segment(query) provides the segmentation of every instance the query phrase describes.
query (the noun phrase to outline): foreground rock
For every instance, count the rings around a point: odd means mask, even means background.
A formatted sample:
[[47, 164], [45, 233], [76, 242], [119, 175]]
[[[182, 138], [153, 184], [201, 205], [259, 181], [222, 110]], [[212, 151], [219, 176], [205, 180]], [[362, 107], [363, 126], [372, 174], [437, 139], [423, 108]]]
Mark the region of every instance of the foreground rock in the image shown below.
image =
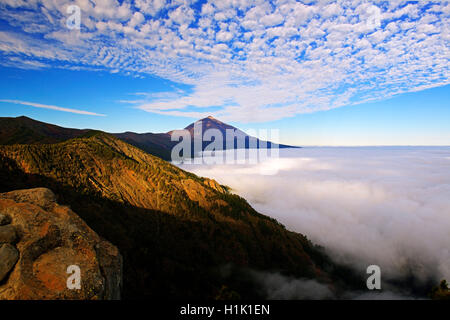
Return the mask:
[[0, 226], [0, 244], [3, 243], [13, 243], [16, 241], [17, 237], [17, 235], [15, 227], [11, 225], [3, 225], [5, 226]]
[[2, 214], [0, 214], [0, 226], [6, 225], [11, 223], [11, 218], [9, 216]]
[[[0, 244], [0, 299], [120, 299], [120, 293], [122, 282], [122, 258], [117, 248], [108, 242], [100, 238], [86, 223], [67, 207], [58, 205], [53, 194], [49, 189], [37, 188], [38, 189], [22, 190], [0, 194], [0, 218], [4, 220], [6, 224], [0, 227], [3, 231], [3, 238], [8, 243]], [[73, 274], [67, 273], [70, 266], [80, 267], [80, 289], [68, 289], [68, 278], [73, 279]]]
[[2, 281], [12, 269], [15, 265], [19, 258], [19, 253], [17, 249], [13, 246], [10, 244], [2, 244], [4, 245], [0, 245], [0, 281]]

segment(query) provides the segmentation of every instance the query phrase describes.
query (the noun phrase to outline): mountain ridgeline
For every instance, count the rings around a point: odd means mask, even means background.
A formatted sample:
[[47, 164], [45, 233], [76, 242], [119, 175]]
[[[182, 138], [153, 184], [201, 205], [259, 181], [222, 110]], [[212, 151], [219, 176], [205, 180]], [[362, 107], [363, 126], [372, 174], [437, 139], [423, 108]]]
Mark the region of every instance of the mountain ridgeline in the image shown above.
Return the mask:
[[[210, 116], [199, 120], [187, 126], [184, 131], [188, 132], [191, 139], [191, 154], [186, 156], [192, 157], [196, 156], [195, 144], [195, 140], [201, 141], [199, 145], [202, 151], [208, 150], [207, 147], [210, 146], [209, 151], [213, 145], [215, 150], [250, 149], [292, 148], [298, 148], [298, 147], [281, 144], [277, 144], [270, 141], [266, 141], [249, 135], [237, 128], [222, 122]], [[179, 134], [184, 130], [173, 130], [168, 133], [171, 136], [178, 133]], [[217, 141], [216, 139], [221, 139]]]
[[[85, 129], [82, 130], [62, 127], [37, 121], [23, 116], [15, 118], [0, 118], [0, 144], [19, 144], [54, 143], [61, 142], [88, 134], [95, 130]], [[214, 129], [222, 135], [223, 139], [223, 144], [217, 144], [217, 150], [221, 150], [241, 148], [271, 148], [276, 145], [269, 141], [264, 141], [250, 136], [237, 128], [222, 122], [212, 117], [207, 117], [189, 125], [184, 129], [190, 134], [192, 143], [191, 154], [182, 156], [194, 157], [194, 127], [197, 123], [201, 127], [202, 133], [209, 129]], [[166, 133], [138, 133], [132, 132], [116, 133], [112, 133], [112, 135], [151, 154], [159, 157], [170, 162], [172, 149], [179, 141], [172, 141], [172, 134], [179, 132], [181, 130], [173, 130]], [[232, 141], [226, 142], [227, 130], [228, 130], [237, 136]], [[202, 152], [212, 142], [210, 141], [203, 141], [201, 145]], [[278, 148], [299, 148], [294, 146], [279, 144]], [[242, 144], [239, 144], [238, 138], [242, 139]]]
[[[70, 206], [95, 232], [118, 247], [124, 259], [123, 294], [124, 299], [143, 298], [205, 298], [209, 299], [229, 297], [252, 298], [265, 297], [257, 283], [247, 283], [238, 279], [238, 275], [223, 272], [223, 268], [232, 266], [236, 270], [249, 269], [276, 272], [295, 277], [312, 278], [324, 283], [334, 290], [338, 290], [337, 281], [352, 275], [349, 271], [332, 263], [326, 255], [303, 235], [288, 231], [274, 219], [256, 212], [246, 201], [215, 181], [194, 175], [121, 140], [113, 135], [97, 131], [75, 132], [76, 138], [50, 144], [47, 137], [40, 142], [8, 129], [8, 145], [0, 145], [0, 192], [37, 187], [45, 187], [54, 191], [60, 203]], [[18, 144], [13, 144], [13, 137], [18, 137]], [[28, 132], [43, 129], [31, 127]], [[64, 139], [59, 135], [55, 135], [55, 140]]]
[[60, 142], [83, 135], [90, 131], [89, 129], [83, 130], [66, 128], [50, 124], [37, 121], [24, 116], [14, 118], [0, 118], [0, 144], [4, 145], [15, 144], [55, 143]]

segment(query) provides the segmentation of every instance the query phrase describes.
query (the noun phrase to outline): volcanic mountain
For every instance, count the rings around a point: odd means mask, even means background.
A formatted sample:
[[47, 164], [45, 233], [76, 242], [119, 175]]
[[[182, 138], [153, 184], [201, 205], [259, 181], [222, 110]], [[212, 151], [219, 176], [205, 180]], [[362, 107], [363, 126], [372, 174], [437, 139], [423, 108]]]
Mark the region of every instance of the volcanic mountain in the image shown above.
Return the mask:
[[125, 142], [110, 134], [94, 131], [90, 131], [76, 138], [53, 144], [17, 144], [0, 146], [0, 192], [37, 187], [44, 187], [53, 190], [61, 204], [68, 205], [75, 212], [99, 235], [118, 247], [124, 258], [123, 298], [221, 298], [226, 297], [256, 298], [264, 295], [256, 282], [251, 282], [248, 277], [242, 278], [239, 272], [224, 272], [224, 268], [236, 270], [260, 270], [268, 272], [278, 272], [292, 277], [313, 278], [333, 288], [337, 278], [348, 272], [336, 265], [304, 236], [287, 230], [275, 220], [257, 212], [243, 199], [213, 180], [202, 178], [182, 170]]
[[[299, 147], [281, 144], [275, 145], [273, 142], [261, 140], [255, 137], [250, 136], [241, 130], [228, 124], [221, 122], [210, 115], [189, 125], [182, 130], [173, 130], [166, 133], [148, 133], [140, 134], [129, 132], [114, 134], [117, 137], [152, 154], [159, 156], [166, 160], [171, 160], [171, 149], [180, 141], [174, 137], [172, 142], [172, 135], [177, 134], [182, 134], [182, 131], [188, 131], [191, 137], [191, 157], [195, 156], [194, 140], [198, 138], [201, 142], [201, 151], [204, 151], [207, 146], [210, 145], [215, 138], [211, 138], [212, 141], [205, 141], [208, 139], [203, 139], [203, 135], [207, 130], [211, 129], [215, 130], [215, 133], [220, 133], [222, 139], [222, 143], [216, 145], [216, 150], [222, 150], [242, 148], [248, 149], [255, 148], [271, 148], [277, 146], [280, 148], [299, 148]], [[231, 140], [227, 141], [227, 133], [229, 132], [235, 136]], [[201, 129], [201, 137], [194, 132], [196, 127]]]
[[[283, 148], [298, 148], [298, 147], [280, 144], [276, 144], [270, 141], [265, 141], [249, 135], [237, 128], [218, 120], [211, 116], [199, 120], [187, 126], [184, 130], [187, 130], [190, 134], [193, 145], [196, 138], [202, 141], [202, 151], [216, 139], [216, 135], [219, 135], [222, 143], [215, 144], [216, 150], [243, 149], [260, 149], [276, 147]], [[208, 131], [208, 129], [212, 137], [206, 138], [204, 133]], [[171, 136], [180, 130], [174, 130], [167, 133], [171, 135]]]
[[193, 137], [194, 133], [194, 126], [201, 123], [202, 127], [202, 132], [204, 132], [209, 129], [216, 129], [220, 131], [225, 138], [226, 132], [226, 130], [232, 130], [237, 133], [236, 134], [240, 136], [241, 135], [245, 136], [246, 134], [242, 131], [232, 126], [222, 122], [218, 120], [211, 116], [207, 117], [199, 120], [193, 123], [192, 123], [185, 128], [185, 130], [188, 130], [191, 134]]

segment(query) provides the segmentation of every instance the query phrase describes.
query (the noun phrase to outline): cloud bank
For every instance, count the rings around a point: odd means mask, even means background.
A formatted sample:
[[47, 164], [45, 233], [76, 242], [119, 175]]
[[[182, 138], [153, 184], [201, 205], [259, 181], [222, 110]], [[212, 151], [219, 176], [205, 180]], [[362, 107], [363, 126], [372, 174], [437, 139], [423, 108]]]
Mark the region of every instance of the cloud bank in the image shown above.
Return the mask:
[[325, 285], [310, 279], [298, 279], [286, 277], [277, 273], [269, 273], [252, 271], [250, 274], [258, 283], [262, 285], [266, 298], [270, 300], [313, 300], [332, 299], [336, 297], [331, 290]]
[[281, 158], [269, 160], [270, 166], [278, 169], [277, 175], [260, 175], [261, 167], [268, 164], [242, 165], [184, 165], [183, 168], [201, 176], [213, 178], [226, 185], [245, 198], [260, 212], [276, 218], [290, 229], [304, 234], [314, 242], [324, 246], [336, 261], [352, 265], [364, 275], [367, 266], [375, 264], [381, 267], [382, 280], [403, 279], [412, 275], [419, 283], [431, 280], [436, 283], [443, 278], [450, 278], [450, 147], [385, 147], [370, 148], [312, 148], [280, 150]]
[[[353, 0], [346, 1], [242, 0], [209, 0], [204, 3], [188, 0], [127, 0], [123, 1], [111, 0], [5, 0], [0, 3], [0, 21], [9, 26], [0, 32], [0, 61], [2, 65], [33, 69], [55, 67], [73, 70], [103, 70], [139, 76], [150, 74], [190, 86], [190, 90], [169, 92], [129, 103], [136, 107], [154, 113], [179, 116], [200, 117], [212, 114], [226, 121], [261, 122], [380, 99], [403, 93], [449, 84], [450, 74], [450, 40], [449, 36], [450, 4], [446, 1], [376, 1]], [[81, 30], [71, 30], [66, 27], [68, 5], [78, 5], [81, 10]]]

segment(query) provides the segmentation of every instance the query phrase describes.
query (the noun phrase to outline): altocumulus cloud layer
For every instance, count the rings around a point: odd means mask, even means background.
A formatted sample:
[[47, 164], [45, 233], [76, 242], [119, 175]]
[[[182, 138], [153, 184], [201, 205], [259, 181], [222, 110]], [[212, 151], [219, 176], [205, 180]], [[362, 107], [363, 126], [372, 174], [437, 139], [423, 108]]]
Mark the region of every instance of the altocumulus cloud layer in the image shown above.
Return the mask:
[[[305, 234], [314, 242], [325, 246], [335, 260], [352, 265], [363, 272], [369, 264], [380, 265], [383, 280], [398, 279], [412, 275], [421, 282], [427, 280], [437, 281], [442, 278], [450, 279], [450, 148], [309, 148], [294, 150], [281, 150], [281, 157], [262, 164], [248, 165], [187, 165], [183, 167], [199, 175], [217, 179], [221, 183], [231, 186], [235, 192], [247, 199], [258, 211], [276, 218], [290, 229]], [[276, 175], [260, 175], [262, 166], [279, 169]], [[271, 282], [277, 283], [275, 275]], [[286, 288], [295, 292], [294, 288]]]
[[[0, 4], [0, 22], [7, 25], [0, 33], [0, 61], [2, 65], [30, 69], [54, 67], [76, 70], [104, 70], [139, 76], [150, 74], [191, 86], [189, 91], [172, 90], [155, 94], [142, 93], [135, 101], [124, 101], [146, 111], [163, 114], [199, 117], [212, 113], [204, 109], [214, 106], [214, 115], [226, 120], [245, 121], [266, 121], [383, 98], [404, 92], [416, 91], [449, 83], [450, 71], [449, 19], [450, 5], [447, 1], [408, 1], [400, 0], [382, 1], [348, 0], [344, 1], [312, 0], [209, 0], [205, 1], [183, 0], [30, 0], [3, 0]], [[68, 5], [78, 5], [81, 10], [81, 31], [66, 28]]]

